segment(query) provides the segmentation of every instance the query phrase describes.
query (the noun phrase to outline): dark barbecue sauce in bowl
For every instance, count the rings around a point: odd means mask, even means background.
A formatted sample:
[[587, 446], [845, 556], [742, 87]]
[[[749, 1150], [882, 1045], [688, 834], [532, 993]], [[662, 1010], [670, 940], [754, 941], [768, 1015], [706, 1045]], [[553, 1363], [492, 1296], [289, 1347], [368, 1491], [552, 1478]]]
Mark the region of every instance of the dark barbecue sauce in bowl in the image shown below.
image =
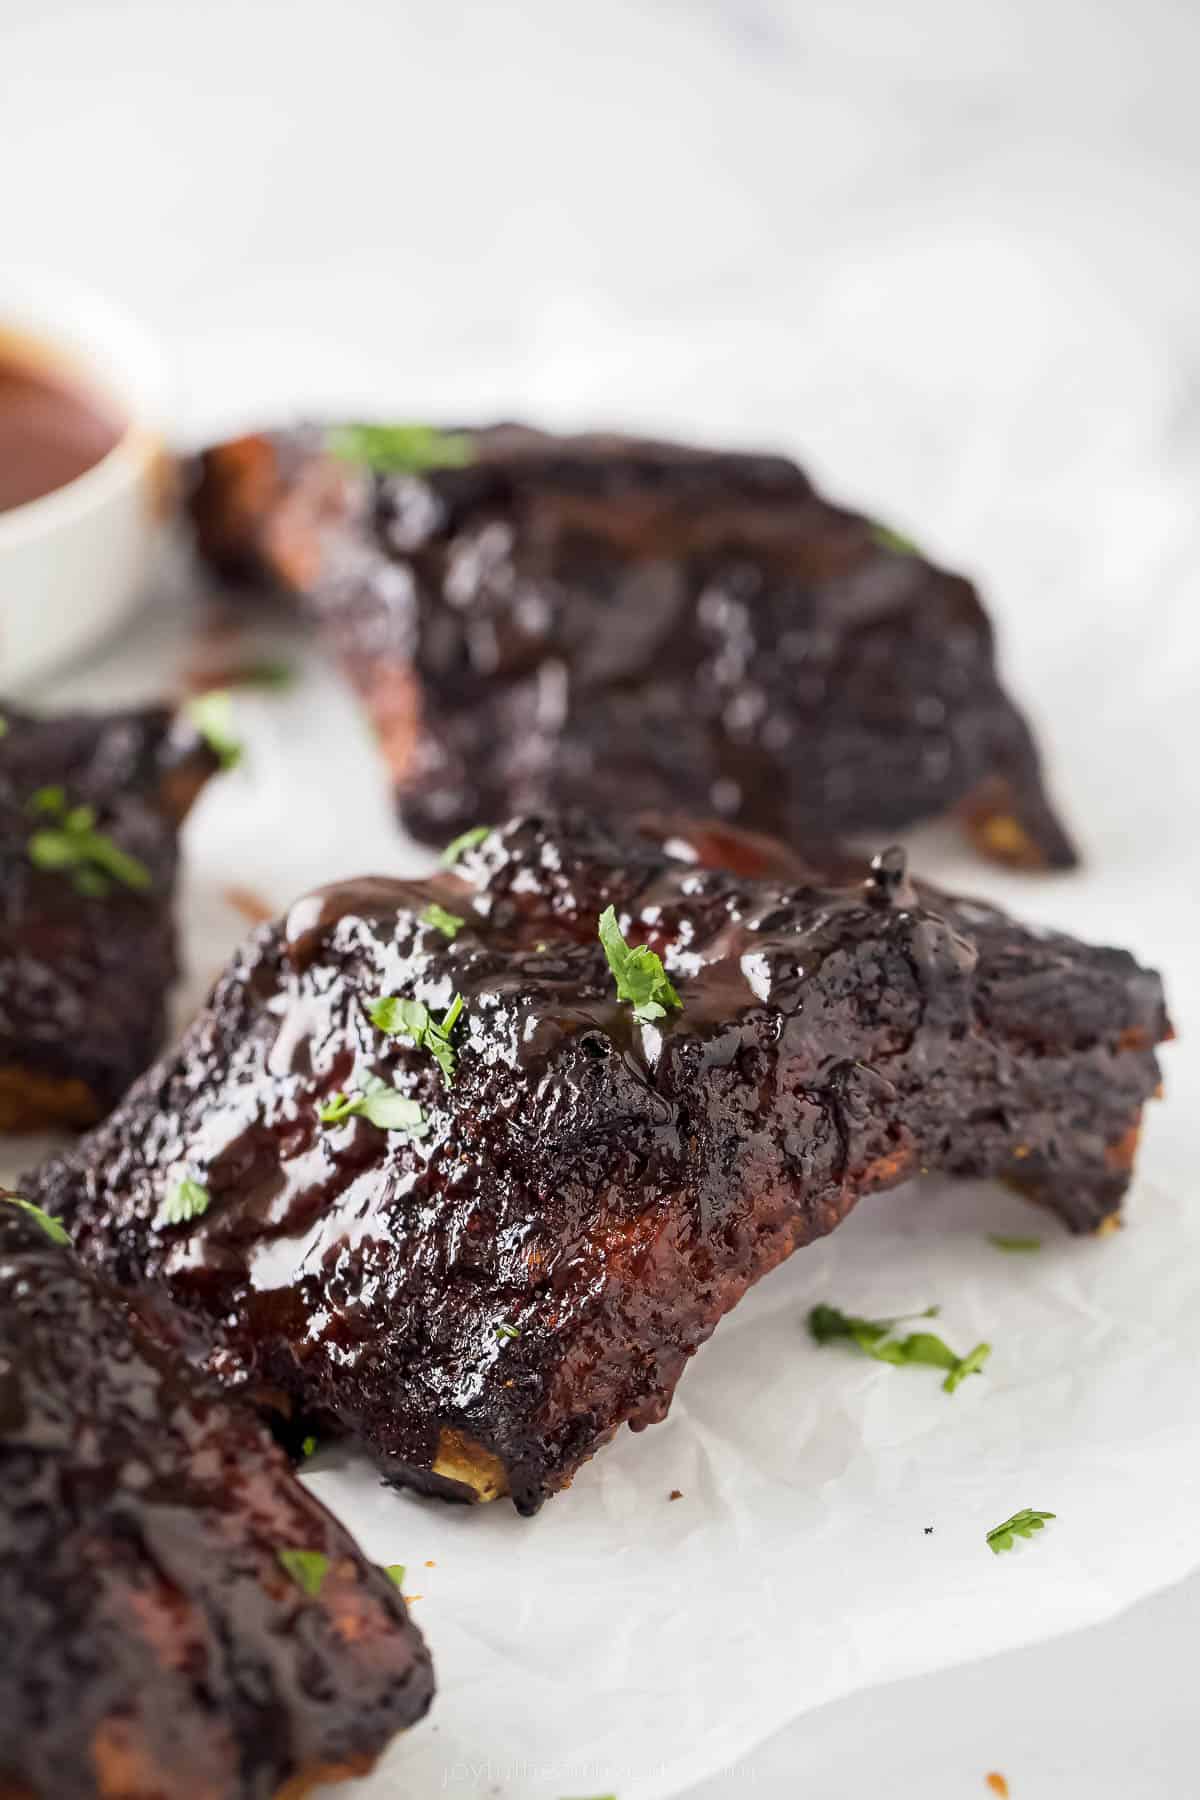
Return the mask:
[[120, 441], [127, 424], [112, 405], [66, 371], [42, 365], [34, 351], [23, 355], [20, 346], [0, 340], [0, 515], [68, 484], [98, 464]]

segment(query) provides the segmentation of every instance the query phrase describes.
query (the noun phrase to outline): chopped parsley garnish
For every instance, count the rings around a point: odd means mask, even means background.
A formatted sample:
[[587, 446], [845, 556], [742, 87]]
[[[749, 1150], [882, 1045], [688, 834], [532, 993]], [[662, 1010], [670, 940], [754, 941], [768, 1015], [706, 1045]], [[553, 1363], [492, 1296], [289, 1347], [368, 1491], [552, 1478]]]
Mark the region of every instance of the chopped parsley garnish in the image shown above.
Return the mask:
[[610, 904], [600, 916], [598, 934], [616, 983], [618, 999], [632, 1003], [636, 1018], [643, 1022], [651, 1022], [664, 1016], [668, 1008], [682, 1008], [682, 1002], [665, 972], [660, 957], [645, 946], [629, 947], [619, 927], [614, 908]]
[[474, 459], [470, 438], [461, 434], [448, 434], [421, 423], [373, 424], [358, 423], [335, 428], [326, 434], [326, 448], [331, 454], [345, 461], [364, 464], [375, 472], [415, 474], [430, 470], [466, 467]]
[[275, 691], [282, 691], [294, 685], [297, 678], [295, 667], [284, 659], [264, 658], [238, 666], [234, 675], [235, 685]]
[[175, 1225], [188, 1222], [203, 1215], [209, 1207], [211, 1198], [208, 1188], [189, 1177], [179, 1181], [164, 1202], [157, 1222], [162, 1225]]
[[909, 1320], [936, 1316], [939, 1308], [931, 1307], [922, 1313], [895, 1318], [874, 1320], [848, 1315], [833, 1307], [819, 1304], [811, 1310], [808, 1320], [810, 1333], [818, 1344], [824, 1345], [837, 1340], [849, 1340], [870, 1357], [898, 1366], [912, 1364], [932, 1366], [946, 1370], [943, 1390], [952, 1394], [968, 1375], [979, 1372], [991, 1353], [990, 1344], [978, 1343], [966, 1356], [960, 1357], [938, 1336], [929, 1332], [915, 1332], [900, 1338], [891, 1335], [897, 1326]]
[[988, 1234], [988, 1242], [1001, 1251], [1016, 1253], [1035, 1252], [1042, 1248], [1042, 1240], [1036, 1236], [1012, 1236], [997, 1234]]
[[1043, 1529], [1045, 1521], [1055, 1519], [1055, 1513], [1024, 1508], [1001, 1524], [986, 1533], [986, 1541], [995, 1555], [1014, 1548], [1014, 1540], [1017, 1535], [1027, 1539]]
[[920, 549], [913, 541], [883, 524], [876, 522], [871, 524], [871, 535], [874, 542], [880, 547], [896, 554], [913, 557], [922, 555]]
[[96, 811], [89, 805], [69, 805], [66, 793], [62, 786], [45, 786], [32, 793], [27, 809], [55, 823], [41, 826], [28, 837], [27, 853], [34, 866], [44, 871], [68, 872], [77, 891], [86, 897], [102, 898], [108, 894], [115, 882], [137, 891], [145, 891], [152, 883], [151, 872], [142, 860], [121, 848], [109, 835], [96, 829]]
[[441, 854], [441, 861], [444, 867], [454, 867], [465, 852], [481, 843], [489, 834], [491, 827], [484, 825], [468, 829], [460, 834], [448, 843]]
[[521, 1335], [520, 1329], [507, 1322], [501, 1321], [496, 1324], [494, 1328], [498, 1338], [502, 1340], [509, 1340], [518, 1339]]
[[319, 1551], [281, 1548], [277, 1552], [278, 1559], [285, 1571], [309, 1598], [316, 1598], [319, 1594], [329, 1568], [329, 1558], [327, 1554]]
[[47, 1237], [56, 1244], [62, 1246], [69, 1246], [71, 1242], [69, 1235], [59, 1220], [35, 1204], [17, 1195], [2, 1196], [6, 1202], [21, 1209], [37, 1222]]
[[420, 1104], [376, 1076], [368, 1076], [359, 1091], [349, 1093], [337, 1092], [317, 1111], [321, 1124], [337, 1125], [354, 1116], [362, 1116], [380, 1129], [402, 1131], [414, 1138], [424, 1137], [430, 1128]]
[[318, 1447], [318, 1442], [316, 1437], [310, 1434], [304, 1438], [301, 1444], [301, 1456], [303, 1460], [308, 1460], [315, 1454]]
[[384, 1572], [392, 1582], [397, 1589], [401, 1589], [405, 1577], [406, 1567], [403, 1563], [384, 1566]]
[[387, 1035], [408, 1037], [419, 1048], [427, 1050], [439, 1064], [446, 1087], [453, 1084], [456, 1067], [456, 1054], [449, 1040], [450, 1033], [462, 1012], [464, 1004], [461, 994], [456, 994], [441, 1021], [437, 1021], [423, 1002], [392, 996], [384, 996], [367, 1004], [366, 1010], [373, 1024]]
[[[840, 1309], [820, 1303], [809, 1312], [808, 1323], [810, 1332], [817, 1344], [824, 1345], [835, 1340], [849, 1338], [868, 1351], [898, 1325], [912, 1320], [939, 1316], [939, 1307], [932, 1306], [919, 1313], [878, 1320], [872, 1320], [845, 1314]], [[882, 1360], [898, 1360], [885, 1355]]]
[[991, 1346], [985, 1342], [980, 1342], [962, 1358], [957, 1360], [947, 1375], [943, 1384], [944, 1392], [953, 1393], [969, 1375], [981, 1372], [983, 1365], [991, 1355]]
[[232, 696], [226, 689], [215, 689], [199, 695], [188, 703], [185, 710], [189, 719], [217, 757], [221, 768], [228, 771], [240, 763], [243, 753], [243, 746], [234, 733]]
[[465, 918], [449, 911], [436, 902], [431, 902], [420, 915], [421, 922], [432, 926], [449, 939], [453, 940], [465, 922]]

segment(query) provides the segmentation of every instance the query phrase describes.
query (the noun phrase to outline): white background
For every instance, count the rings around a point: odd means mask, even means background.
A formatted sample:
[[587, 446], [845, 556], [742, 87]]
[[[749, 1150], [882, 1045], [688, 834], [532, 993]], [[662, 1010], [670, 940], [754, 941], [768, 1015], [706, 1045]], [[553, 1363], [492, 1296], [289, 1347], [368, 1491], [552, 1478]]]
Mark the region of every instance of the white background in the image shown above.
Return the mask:
[[[504, 413], [562, 422], [631, 422], [796, 449], [823, 481], [982, 577], [994, 602], [1014, 683], [1032, 700], [1066, 812], [1080, 828], [1107, 930], [1168, 970], [1178, 1021], [1200, 1033], [1193, 945], [1196, 856], [1200, 442], [1200, 10], [1189, 0], [892, 0], [708, 0], [702, 4], [418, 4], [0, 0], [0, 196], [5, 258], [79, 275], [134, 307], [164, 342], [177, 383], [174, 422], [182, 435], [322, 404], [464, 420]], [[1003, 1770], [1015, 1800], [1183, 1800], [1200, 1790], [1194, 1699], [1198, 1581], [1194, 1578], [1101, 1628], [939, 1675], [876, 1689], [815, 1711], [696, 1796], [936, 1799], [986, 1794], [985, 1771]], [[1186, 1042], [1171, 1059], [1173, 1104], [1156, 1120], [1148, 1155], [1181, 1170], [1200, 1089]], [[1079, 910], [1072, 881], [1046, 882], [1035, 910], [1061, 924]], [[737, 1586], [716, 1569], [715, 1604], [736, 1610]], [[1033, 907], [1027, 883], [995, 888]], [[1135, 749], [1143, 780], [1122, 779]]]

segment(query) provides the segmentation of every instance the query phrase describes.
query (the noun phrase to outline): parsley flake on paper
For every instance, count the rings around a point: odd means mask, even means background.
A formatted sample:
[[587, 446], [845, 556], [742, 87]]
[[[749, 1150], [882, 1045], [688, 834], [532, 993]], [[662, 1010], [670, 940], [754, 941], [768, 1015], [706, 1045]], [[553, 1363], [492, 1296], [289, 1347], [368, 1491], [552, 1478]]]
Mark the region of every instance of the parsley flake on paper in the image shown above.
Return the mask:
[[808, 1317], [809, 1332], [820, 1346], [843, 1339], [852, 1342], [866, 1355], [893, 1365], [928, 1365], [947, 1371], [942, 1389], [953, 1394], [968, 1375], [979, 1372], [991, 1353], [991, 1346], [981, 1342], [962, 1358], [934, 1333], [922, 1331], [899, 1337], [891, 1335], [899, 1324], [936, 1316], [939, 1309], [933, 1306], [918, 1314], [875, 1320], [849, 1315], [832, 1306], [821, 1304], [811, 1310]]
[[1028, 1539], [1043, 1529], [1045, 1522], [1057, 1518], [1055, 1513], [1026, 1508], [986, 1533], [986, 1541], [994, 1554], [1012, 1550], [1016, 1536]]

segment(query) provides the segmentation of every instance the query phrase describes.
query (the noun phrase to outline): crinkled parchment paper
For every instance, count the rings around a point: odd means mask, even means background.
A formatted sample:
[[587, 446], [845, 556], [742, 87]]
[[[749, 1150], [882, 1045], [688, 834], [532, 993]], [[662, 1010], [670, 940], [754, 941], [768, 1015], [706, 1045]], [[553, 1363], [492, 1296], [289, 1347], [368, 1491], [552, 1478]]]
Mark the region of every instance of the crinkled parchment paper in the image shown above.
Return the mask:
[[[405, 1562], [414, 1612], [433, 1648], [441, 1691], [429, 1721], [394, 1749], [363, 1795], [497, 1795], [516, 1800], [616, 1793], [620, 1800], [660, 1800], [736, 1758], [795, 1715], [853, 1689], [1012, 1647], [1102, 1619], [1200, 1564], [1200, 1213], [1191, 1140], [1200, 1090], [1186, 1026], [1195, 1016], [1197, 682], [1194, 491], [1177, 476], [1120, 482], [1119, 469], [1147, 470], [1152, 420], [1130, 411], [1073, 434], [1074, 480], [1060, 471], [1067, 439], [1048, 445], [1014, 369], [993, 371], [989, 448], [964, 485], [954, 486], [953, 417], [926, 438], [906, 506], [881, 508], [903, 530], [928, 517], [943, 555], [978, 545], [989, 563], [1015, 682], [1044, 729], [1060, 801], [1084, 842], [1087, 869], [1063, 879], [997, 875], [936, 832], [916, 839], [919, 866], [947, 883], [988, 893], [1031, 918], [1130, 946], [1165, 969], [1182, 1042], [1164, 1053], [1169, 1099], [1152, 1112], [1124, 1233], [1081, 1243], [1001, 1189], [930, 1182], [871, 1199], [831, 1238], [797, 1255], [747, 1299], [693, 1363], [665, 1425], [620, 1437], [532, 1522], [502, 1504], [468, 1512], [389, 1493], [352, 1454], [319, 1453], [305, 1478], [382, 1563]], [[195, 1004], [245, 926], [224, 895], [236, 883], [281, 907], [306, 886], [345, 874], [425, 866], [397, 835], [367, 729], [335, 675], [298, 642], [303, 681], [289, 693], [238, 696], [246, 766], [211, 786], [188, 825], [182, 907], [189, 971], [179, 1015]], [[807, 1339], [805, 1313], [820, 1298], [866, 1314], [941, 1306], [940, 1330], [962, 1351], [982, 1337], [995, 1346], [987, 1371], [947, 1398], [935, 1371], [887, 1367]], [[179, 614], [168, 609], [141, 624], [94, 669], [58, 683], [38, 698], [100, 701], [151, 693], [175, 676], [183, 652]], [[994, 1558], [984, 1532], [1024, 1505], [1059, 1514], [1037, 1541]], [[786, 375], [780, 392], [759, 390], [757, 438], [783, 437]], [[677, 372], [718, 368], [732, 340], [717, 329]], [[1027, 373], [1038, 331], [1017, 287], [1011, 311]], [[838, 411], [812, 366], [808, 393], [836, 448]], [[877, 491], [912, 474], [898, 437], [879, 464]], [[1039, 1254], [1001, 1254], [986, 1233], [1041, 1233]], [[1046, 352], [1041, 390], [1073, 375]], [[917, 414], [917, 397], [891, 394], [892, 421]], [[28, 1145], [5, 1147], [8, 1172], [30, 1163]], [[1157, 402], [1140, 373], [1133, 388], [1143, 409]], [[741, 437], [726, 383], [727, 436]], [[632, 392], [624, 365], [607, 372]]]

